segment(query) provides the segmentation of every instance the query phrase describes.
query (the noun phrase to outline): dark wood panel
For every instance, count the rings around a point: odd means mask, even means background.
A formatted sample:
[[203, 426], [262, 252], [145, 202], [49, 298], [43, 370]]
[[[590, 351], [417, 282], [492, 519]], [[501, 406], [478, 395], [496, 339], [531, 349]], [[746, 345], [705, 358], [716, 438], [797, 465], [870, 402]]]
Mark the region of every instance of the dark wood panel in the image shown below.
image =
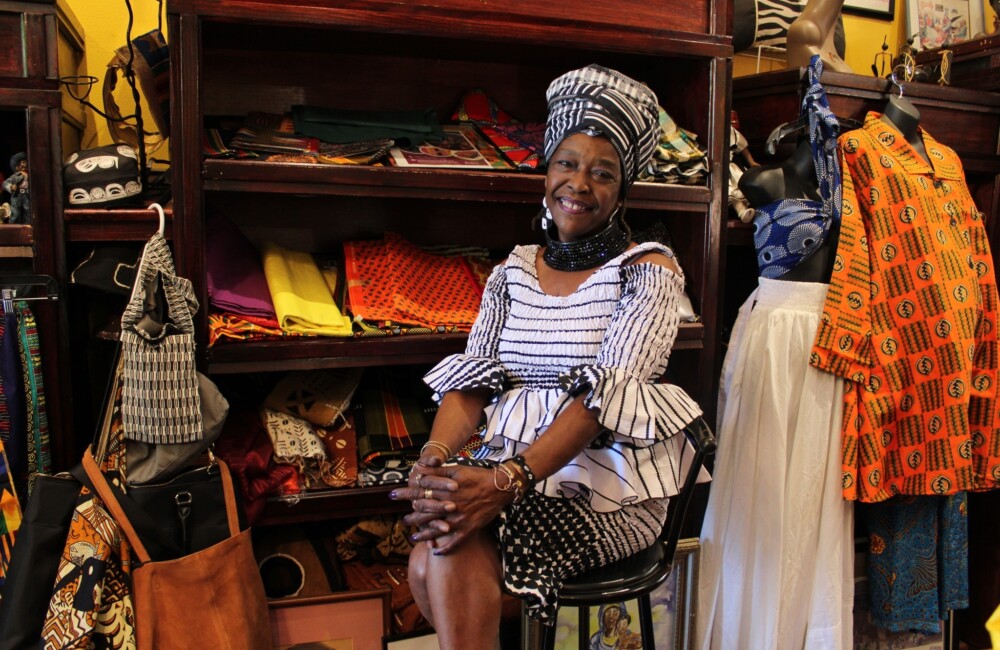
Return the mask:
[[[422, 364], [432, 364], [449, 354], [465, 351], [466, 334], [441, 334], [437, 335], [408, 335], [378, 338], [325, 338], [319, 337], [273, 341], [221, 343], [209, 348], [207, 354], [209, 372], [221, 374], [346, 367]], [[704, 330], [702, 323], [685, 323], [679, 327], [677, 349], [701, 349]]]
[[[675, 3], [662, 0], [644, 3], [604, 0], [584, 5], [576, 4], [570, 13], [564, 5], [523, 0], [489, 4], [476, 0], [439, 0], [435, 2], [416, 2], [317, 0], [306, 2], [291, 0], [263, 3], [235, 0], [182, 0], [168, 5], [168, 11], [275, 24], [335, 24], [390, 33], [423, 33], [445, 37], [461, 34], [512, 44], [562, 43], [570, 45], [584, 43], [596, 50], [644, 51], [652, 53], [676, 53], [700, 49], [706, 44], [722, 44], [728, 48], [730, 37], [712, 35], [718, 24], [715, 4], [705, 0], [693, 0], [680, 11]], [[726, 55], [717, 51], [700, 51], [705, 55]]]
[[[537, 204], [543, 192], [543, 175], [511, 172], [412, 169], [406, 168], [356, 167], [330, 165], [284, 164], [251, 161], [209, 160], [205, 162], [205, 189], [221, 191], [386, 197], [407, 197], [431, 199], [493, 201]], [[664, 209], [704, 210], [711, 196], [706, 187], [641, 182], [632, 187], [629, 197], [630, 205]]]
[[0, 226], [0, 247], [21, 246], [31, 246], [33, 242], [32, 229], [31, 225], [24, 225], [4, 224]]
[[23, 15], [19, 13], [9, 13], [4, 6], [0, 4], [0, 77], [20, 77], [25, 75], [25, 69], [24, 46], [22, 36]]
[[[85, 242], [146, 241], [160, 227], [157, 213], [148, 209], [96, 208], [67, 208], [63, 213], [67, 242]], [[168, 205], [165, 210], [165, 237], [172, 240], [173, 228], [173, 219], [172, 208]]]

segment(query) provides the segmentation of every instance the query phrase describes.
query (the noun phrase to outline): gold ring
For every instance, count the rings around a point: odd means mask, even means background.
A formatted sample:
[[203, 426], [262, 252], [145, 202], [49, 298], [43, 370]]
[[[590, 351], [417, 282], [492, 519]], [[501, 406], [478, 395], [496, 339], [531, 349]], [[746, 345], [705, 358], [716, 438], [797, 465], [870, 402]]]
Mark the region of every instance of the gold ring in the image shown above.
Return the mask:
[[431, 499], [432, 497], [432, 489], [428, 488], [426, 489], [425, 489], [423, 494], [425, 499]]

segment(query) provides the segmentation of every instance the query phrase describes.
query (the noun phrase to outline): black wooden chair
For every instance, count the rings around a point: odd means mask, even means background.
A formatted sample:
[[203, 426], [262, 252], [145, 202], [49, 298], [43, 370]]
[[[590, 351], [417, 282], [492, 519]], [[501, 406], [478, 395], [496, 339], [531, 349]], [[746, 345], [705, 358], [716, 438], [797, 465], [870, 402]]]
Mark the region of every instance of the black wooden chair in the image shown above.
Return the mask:
[[[716, 442], [714, 435], [702, 418], [698, 418], [682, 430], [695, 449], [694, 457], [679, 493], [671, 499], [667, 520], [657, 542], [646, 549], [618, 562], [586, 572], [567, 581], [560, 592], [560, 606], [579, 607], [579, 650], [587, 650], [589, 643], [588, 629], [590, 617], [589, 608], [603, 604], [638, 599], [640, 628], [644, 650], [653, 650], [657, 647], [654, 638], [650, 593], [663, 583], [670, 574], [683, 523], [695, 488], [697, 477], [707, 458], [715, 452]], [[522, 650], [553, 650], [555, 641], [555, 627], [541, 624], [522, 613]]]

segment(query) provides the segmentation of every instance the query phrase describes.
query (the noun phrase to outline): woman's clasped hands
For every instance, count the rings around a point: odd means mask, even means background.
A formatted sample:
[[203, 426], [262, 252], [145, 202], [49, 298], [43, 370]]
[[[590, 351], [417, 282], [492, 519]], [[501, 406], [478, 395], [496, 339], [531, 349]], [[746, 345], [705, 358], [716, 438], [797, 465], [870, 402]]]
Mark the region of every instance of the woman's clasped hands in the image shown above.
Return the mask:
[[414, 511], [403, 517], [406, 524], [418, 528], [410, 538], [413, 543], [426, 542], [436, 555], [448, 554], [473, 532], [488, 525], [514, 497], [511, 493], [499, 491], [494, 485], [493, 470], [456, 464], [444, 464], [451, 454], [444, 445], [427, 444], [422, 450], [420, 458], [411, 470], [406, 487], [394, 489], [390, 494], [392, 500], [410, 500]]

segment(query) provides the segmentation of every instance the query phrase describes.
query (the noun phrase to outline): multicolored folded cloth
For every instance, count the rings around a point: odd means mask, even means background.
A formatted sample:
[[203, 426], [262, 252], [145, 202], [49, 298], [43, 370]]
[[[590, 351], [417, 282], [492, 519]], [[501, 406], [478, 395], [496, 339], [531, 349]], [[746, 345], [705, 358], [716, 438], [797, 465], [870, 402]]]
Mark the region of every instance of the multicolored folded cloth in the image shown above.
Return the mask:
[[697, 143], [697, 135], [677, 126], [673, 119], [660, 107], [659, 112], [659, 122], [661, 129], [661, 137], [652, 159], [645, 170], [640, 174], [638, 180], [674, 184], [694, 184], [703, 182], [708, 173], [707, 152]]
[[437, 407], [432, 398], [430, 389], [423, 383], [421, 373], [409, 367], [375, 368], [365, 373], [353, 402], [355, 409], [355, 428], [357, 433], [359, 458], [362, 467], [383, 466], [388, 459], [398, 458], [416, 460], [419, 456], [419, 449], [429, 438], [430, 430]]
[[492, 143], [514, 167], [524, 170], [534, 170], [543, 164], [542, 154], [543, 150], [545, 123], [523, 123], [514, 118], [499, 106], [482, 89], [474, 89], [464, 95], [452, 117], [452, 120], [474, 122], [484, 137]]
[[263, 319], [250, 316], [240, 316], [235, 314], [222, 312], [209, 313], [209, 347], [221, 341], [244, 341], [277, 340], [283, 338], [304, 336], [304, 333], [282, 330], [276, 319]]
[[262, 252], [264, 272], [281, 329], [308, 335], [345, 337], [352, 336], [351, 320], [340, 312], [314, 259], [307, 253], [288, 250], [274, 243], [269, 242], [264, 244]]

